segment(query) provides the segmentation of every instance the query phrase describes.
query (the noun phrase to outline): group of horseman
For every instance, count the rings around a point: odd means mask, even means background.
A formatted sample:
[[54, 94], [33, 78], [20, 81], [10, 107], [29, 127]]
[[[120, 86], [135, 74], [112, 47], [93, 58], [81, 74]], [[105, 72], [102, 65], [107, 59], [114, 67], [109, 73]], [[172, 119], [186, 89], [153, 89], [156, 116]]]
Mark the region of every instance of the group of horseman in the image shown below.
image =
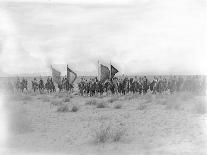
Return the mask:
[[[104, 92], [114, 94], [122, 94], [124, 95], [130, 92], [134, 93], [145, 94], [150, 90], [153, 94], [158, 93], [165, 93], [167, 90], [171, 93], [182, 91], [205, 93], [206, 89], [206, 77], [202, 76], [170, 76], [167, 78], [163, 76], [155, 77], [150, 81], [146, 76], [140, 77], [135, 76], [134, 78], [122, 77], [118, 77], [120, 78], [115, 77], [110, 80], [101, 81], [96, 78], [92, 78], [88, 80], [83, 78], [81, 80], [78, 84], [80, 95], [85, 96], [93, 96], [97, 94], [102, 95]], [[40, 94], [46, 91], [49, 92], [55, 92], [56, 88], [52, 77], [48, 77], [45, 84], [42, 78], [40, 77], [39, 81], [35, 78], [31, 81], [33, 91], [35, 92], [39, 90]], [[21, 81], [18, 77], [14, 87], [13, 86], [12, 82], [8, 84], [9, 89], [13, 91], [15, 87], [17, 91], [23, 92], [25, 89], [28, 90], [28, 80], [23, 77]], [[58, 86], [59, 91], [65, 91], [70, 92], [73, 88], [73, 84], [69, 82], [68, 78], [65, 76], [57, 86]]]
[[[40, 78], [38, 82], [37, 78], [35, 78], [31, 81], [32, 89], [35, 92], [40, 91], [38, 92], [42, 93], [46, 90], [48, 92], [55, 92], [56, 90], [55, 83], [54, 85], [53, 79], [52, 77], [48, 77], [46, 81], [46, 83], [45, 84], [43, 80], [40, 76]], [[24, 78], [23, 77], [21, 81], [19, 77], [18, 76], [15, 86], [16, 90], [19, 91], [24, 92], [24, 90], [28, 90], [28, 81]], [[62, 82], [58, 84], [58, 87], [59, 91], [65, 91], [63, 90], [70, 91], [71, 91], [73, 87], [73, 86], [66, 77], [63, 77], [62, 80]], [[12, 87], [11, 81], [9, 84], [8, 82], [8, 86], [11, 90], [13, 86]]]
[[104, 81], [100, 81], [95, 78], [88, 80], [81, 78], [81, 82], [78, 85], [80, 93], [83, 96], [95, 96], [93, 95], [98, 94], [102, 95], [104, 92], [114, 94], [121, 94], [125, 95], [125, 94], [130, 92], [134, 93], [145, 94], [149, 91], [150, 91], [154, 94], [159, 93], [164, 93], [168, 91], [172, 93], [179, 91], [203, 92], [205, 91], [205, 78], [197, 76], [190, 77], [190, 76], [184, 79], [182, 76], [170, 76], [167, 80], [167, 78], [161, 76], [157, 77], [155, 76], [151, 82], [146, 76], [140, 77], [138, 79], [137, 75], [135, 78], [130, 78], [126, 77], [120, 78], [114, 77], [113, 79]]

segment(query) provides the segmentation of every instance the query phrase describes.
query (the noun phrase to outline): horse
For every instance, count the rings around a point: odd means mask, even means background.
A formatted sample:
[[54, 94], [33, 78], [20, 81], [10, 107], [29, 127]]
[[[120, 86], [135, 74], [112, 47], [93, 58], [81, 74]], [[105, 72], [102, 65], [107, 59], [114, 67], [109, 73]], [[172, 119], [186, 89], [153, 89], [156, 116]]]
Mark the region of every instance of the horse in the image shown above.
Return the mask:
[[27, 80], [25, 80], [23, 79], [21, 83], [20, 81], [20, 85], [19, 88], [23, 94], [24, 89], [28, 90], [27, 87]]
[[36, 81], [32, 81], [32, 88], [35, 93], [36, 91], [37, 89], [38, 91], [38, 83]]
[[39, 81], [38, 87], [41, 94], [42, 92], [42, 90], [43, 92], [45, 87], [43, 82], [44, 81], [40, 82]]

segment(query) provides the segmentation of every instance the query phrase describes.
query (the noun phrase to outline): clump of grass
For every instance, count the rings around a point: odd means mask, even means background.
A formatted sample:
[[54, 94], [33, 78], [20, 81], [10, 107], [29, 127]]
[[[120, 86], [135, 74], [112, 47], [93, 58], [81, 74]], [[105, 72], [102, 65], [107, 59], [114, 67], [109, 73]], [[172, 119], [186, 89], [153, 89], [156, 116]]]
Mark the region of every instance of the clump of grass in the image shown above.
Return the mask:
[[99, 103], [98, 103], [96, 107], [99, 108], [106, 108], [106, 103], [105, 102], [101, 102]]
[[74, 105], [73, 104], [71, 111], [72, 112], [77, 112], [78, 111], [78, 107]]
[[121, 104], [117, 104], [113, 107], [116, 109], [121, 109], [122, 107], [122, 105]]
[[87, 105], [97, 105], [97, 100], [93, 99], [88, 101], [84, 104]]
[[118, 100], [118, 99], [119, 98], [114, 96], [112, 97], [107, 101], [110, 103], [112, 103]]
[[102, 124], [96, 131], [95, 129], [95, 141], [97, 144], [104, 143], [112, 141], [113, 142], [119, 142], [125, 134], [126, 132], [127, 131], [122, 128], [124, 127], [119, 127], [111, 128], [115, 126], [113, 125], [106, 125]]
[[137, 109], [139, 110], [143, 110], [147, 108], [147, 105], [142, 103], [141, 105], [140, 103]]
[[70, 98], [68, 97], [64, 99], [64, 102], [70, 102]]
[[53, 106], [61, 106], [63, 104], [62, 101], [58, 100], [53, 100], [52, 102], [51, 100], [50, 107]]
[[42, 99], [43, 102], [49, 102], [51, 100], [47, 97], [45, 96], [39, 99]]
[[64, 105], [60, 106], [57, 110], [57, 112], [68, 112], [69, 110], [68, 105]]
[[125, 99], [127, 100], [131, 100], [139, 97], [139, 95], [137, 94], [130, 94], [126, 96]]
[[121, 139], [125, 134], [126, 132], [127, 131], [122, 128], [118, 128], [116, 129], [111, 133], [111, 137], [113, 142], [117, 142], [121, 140]]
[[100, 143], [104, 143], [108, 140], [110, 139], [110, 126], [105, 127], [103, 124], [102, 124], [100, 128], [97, 130], [95, 130], [95, 142], [99, 144]]

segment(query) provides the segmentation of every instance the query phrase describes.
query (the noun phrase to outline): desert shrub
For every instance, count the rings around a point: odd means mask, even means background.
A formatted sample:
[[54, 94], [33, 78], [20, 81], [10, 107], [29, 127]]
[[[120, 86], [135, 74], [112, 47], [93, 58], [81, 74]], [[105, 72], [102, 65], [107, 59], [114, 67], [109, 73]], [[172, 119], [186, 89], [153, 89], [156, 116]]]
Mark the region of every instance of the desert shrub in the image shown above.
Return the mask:
[[68, 97], [64, 99], [64, 102], [70, 102], [70, 98]]
[[95, 142], [99, 144], [100, 143], [104, 143], [108, 141], [109, 143], [109, 141], [116, 142], [120, 141], [124, 135], [125, 135], [126, 131], [122, 126], [117, 127], [117, 125], [108, 125], [102, 124], [99, 128], [95, 130]]
[[118, 99], [119, 98], [114, 96], [112, 97], [107, 101], [110, 103], [112, 103], [118, 100]]
[[64, 105], [60, 106], [57, 110], [57, 112], [68, 112], [69, 110], [68, 105]]
[[59, 106], [63, 104], [61, 100], [53, 100], [52, 102], [51, 100], [50, 107], [53, 106]]
[[104, 143], [108, 140], [110, 139], [110, 126], [104, 127], [102, 124], [101, 127], [99, 129], [95, 130], [95, 142], [98, 143]]
[[117, 104], [113, 107], [116, 109], [121, 109], [122, 107], [122, 105], [121, 104]]
[[113, 142], [117, 142], [121, 140], [121, 139], [125, 134], [125, 132], [127, 131], [122, 128], [116, 128], [118, 129], [114, 129], [110, 135]]
[[124, 99], [127, 100], [131, 100], [139, 97], [139, 95], [137, 94], [130, 94], [126, 95]]
[[47, 97], [43, 97], [42, 100], [44, 102], [49, 102], [51, 100]]
[[106, 108], [106, 103], [105, 102], [101, 102], [99, 103], [98, 103], [96, 107], [99, 108]]
[[97, 105], [97, 100], [93, 99], [88, 101], [84, 104], [87, 105]]
[[147, 108], [147, 105], [145, 104], [139, 104], [138, 108], [136, 109], [141, 110], [143, 110]]
[[72, 112], [77, 112], [78, 111], [78, 107], [74, 105], [73, 104], [71, 111]]

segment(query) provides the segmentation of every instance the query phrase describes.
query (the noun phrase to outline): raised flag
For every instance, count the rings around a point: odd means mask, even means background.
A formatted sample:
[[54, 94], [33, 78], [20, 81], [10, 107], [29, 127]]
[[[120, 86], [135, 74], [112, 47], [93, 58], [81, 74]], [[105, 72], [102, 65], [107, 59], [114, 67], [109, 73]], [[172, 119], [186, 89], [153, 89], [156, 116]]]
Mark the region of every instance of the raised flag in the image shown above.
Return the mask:
[[[70, 84], [73, 84], [77, 77], [77, 74], [68, 67], [68, 64], [67, 67], [67, 79], [68, 79]], [[72, 77], [70, 73], [72, 73], [74, 77], [73, 76], [73, 80]]]
[[114, 74], [118, 73], [118, 71], [115, 67], [111, 65], [111, 79], [116, 75]]
[[53, 81], [58, 84], [61, 84], [61, 79], [60, 74], [61, 76], [61, 72], [58, 71], [51, 66], [52, 74]]
[[105, 80], [110, 79], [110, 72], [109, 68], [101, 64], [100, 67], [100, 81], [104, 82]]

